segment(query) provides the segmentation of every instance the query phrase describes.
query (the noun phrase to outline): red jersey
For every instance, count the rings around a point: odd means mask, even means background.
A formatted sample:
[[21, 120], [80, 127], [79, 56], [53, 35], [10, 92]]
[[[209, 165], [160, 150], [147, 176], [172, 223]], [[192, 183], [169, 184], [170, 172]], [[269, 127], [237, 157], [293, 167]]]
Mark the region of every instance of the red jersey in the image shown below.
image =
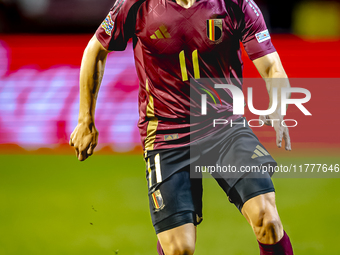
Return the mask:
[[[241, 117], [232, 115], [232, 98], [227, 91], [219, 92], [219, 104], [210, 102], [207, 116], [194, 118], [200, 110], [200, 103], [192, 100], [192, 90], [196, 93], [216, 93], [211, 85], [199, 83], [202, 78], [207, 78], [213, 84], [223, 80], [238, 86], [242, 88], [242, 72], [243, 64], [241, 58], [240, 42], [242, 42], [247, 53], [251, 60], [258, 58], [275, 51], [260, 10], [253, 0], [197, 0], [190, 8], [185, 9], [174, 1], [168, 0], [117, 0], [106, 18], [96, 32], [96, 37], [106, 49], [113, 51], [125, 50], [129, 38], [133, 39], [135, 62], [138, 77], [140, 81], [139, 98], [139, 127], [143, 148], [147, 150], [176, 147], [190, 144], [193, 132], [200, 131], [196, 139], [211, 133], [212, 121], [213, 116], [209, 112], [214, 112], [226, 119], [235, 119]], [[191, 89], [198, 84], [202, 89]]]

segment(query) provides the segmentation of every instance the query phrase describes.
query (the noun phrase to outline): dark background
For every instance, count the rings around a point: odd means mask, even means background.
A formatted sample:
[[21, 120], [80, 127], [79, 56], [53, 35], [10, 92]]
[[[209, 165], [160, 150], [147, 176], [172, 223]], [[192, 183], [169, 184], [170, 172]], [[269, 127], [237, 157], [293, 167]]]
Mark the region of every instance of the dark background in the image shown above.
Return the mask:
[[[103, 19], [114, 2], [114, 0], [23, 0], [0, 0], [0, 33], [93, 33]], [[254, 1], [259, 5], [272, 32], [277, 33], [288, 33], [292, 32], [292, 14], [295, 6], [299, 4], [300, 0], [294, 1], [284, 1], [259, 0]]]

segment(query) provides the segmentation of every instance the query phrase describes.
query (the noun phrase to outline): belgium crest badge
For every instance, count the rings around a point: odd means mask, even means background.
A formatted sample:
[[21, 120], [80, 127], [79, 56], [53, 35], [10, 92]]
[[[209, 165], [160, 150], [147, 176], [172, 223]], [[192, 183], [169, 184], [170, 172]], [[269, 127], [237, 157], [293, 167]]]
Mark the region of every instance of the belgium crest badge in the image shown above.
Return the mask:
[[220, 39], [222, 35], [223, 30], [222, 29], [222, 19], [210, 19], [206, 21], [207, 25], [207, 37], [212, 41], [216, 41]]

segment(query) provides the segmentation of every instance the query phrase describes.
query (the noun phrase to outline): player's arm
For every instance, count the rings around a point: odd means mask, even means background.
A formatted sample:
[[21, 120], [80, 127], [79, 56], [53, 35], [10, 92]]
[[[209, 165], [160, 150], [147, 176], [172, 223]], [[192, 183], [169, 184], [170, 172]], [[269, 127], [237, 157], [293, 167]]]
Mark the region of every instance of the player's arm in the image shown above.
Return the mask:
[[97, 39], [94, 35], [89, 42], [84, 52], [80, 70], [80, 107], [79, 111], [78, 124], [72, 133], [70, 139], [70, 145], [74, 146], [78, 160], [82, 161], [92, 155], [95, 147], [96, 147], [98, 139], [98, 132], [95, 126], [94, 119], [97, 98], [101, 82], [103, 77], [106, 60], [108, 52]]
[[277, 52], [274, 52], [253, 60], [253, 62], [262, 77], [265, 81], [270, 100], [269, 107], [272, 105], [273, 100], [273, 96], [272, 92], [273, 88], [277, 88], [277, 99], [278, 105], [275, 112], [269, 115], [265, 116], [260, 116], [260, 119], [267, 125], [273, 125], [276, 132], [276, 143], [279, 148], [282, 146], [282, 138], [285, 142], [285, 150], [291, 150], [291, 145], [288, 128], [281, 125], [283, 118], [281, 114], [281, 88], [290, 87], [289, 81], [285, 71], [280, 60], [279, 56]]

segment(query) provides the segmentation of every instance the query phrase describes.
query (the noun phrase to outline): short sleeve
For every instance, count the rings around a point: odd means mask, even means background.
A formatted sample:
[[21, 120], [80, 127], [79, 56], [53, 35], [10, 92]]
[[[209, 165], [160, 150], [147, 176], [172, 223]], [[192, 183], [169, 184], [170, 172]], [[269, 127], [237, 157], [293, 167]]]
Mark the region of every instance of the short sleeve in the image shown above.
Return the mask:
[[117, 0], [106, 17], [99, 27], [96, 32], [96, 36], [100, 43], [107, 49], [113, 51], [120, 51], [125, 50], [128, 40], [133, 36], [135, 27], [135, 13], [133, 13], [133, 6], [136, 1], [130, 0]]
[[244, 19], [241, 23], [241, 40], [246, 51], [250, 59], [253, 60], [274, 52], [276, 51], [271, 41], [271, 37], [267, 28], [261, 11], [253, 0], [242, 0], [242, 10]]

